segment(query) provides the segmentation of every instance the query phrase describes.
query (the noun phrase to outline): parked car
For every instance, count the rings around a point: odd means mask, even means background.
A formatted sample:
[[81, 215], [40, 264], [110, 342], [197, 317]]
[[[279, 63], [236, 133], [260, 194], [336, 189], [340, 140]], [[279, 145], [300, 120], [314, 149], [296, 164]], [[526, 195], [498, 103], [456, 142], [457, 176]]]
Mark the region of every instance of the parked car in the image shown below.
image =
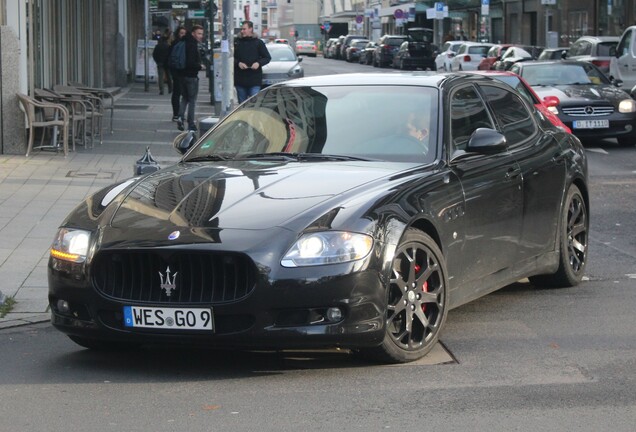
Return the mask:
[[361, 52], [365, 47], [368, 44], [369, 40], [365, 39], [359, 39], [353, 41], [350, 46], [346, 49], [345, 58], [346, 62], [356, 62], [359, 60]]
[[491, 47], [488, 51], [485, 58], [482, 59], [478, 66], [477, 70], [489, 70], [494, 69], [493, 67], [494, 63], [500, 59], [502, 55], [511, 45], [509, 44], [498, 44]]
[[346, 36], [341, 34], [335, 42], [331, 47], [331, 53], [330, 58], [337, 59], [341, 59], [341, 53], [340, 55], [342, 45]]
[[263, 88], [267, 86], [291, 79], [299, 78], [304, 76], [304, 70], [301, 64], [303, 58], [297, 56], [289, 45], [283, 44], [267, 44], [266, 46], [271, 56], [271, 61], [262, 68], [263, 74]]
[[572, 129], [572, 133], [581, 139], [592, 139], [615, 138], [621, 146], [632, 146], [636, 144], [636, 101], [625, 92], [611, 83], [602, 71], [591, 63], [579, 61], [533, 61], [514, 64], [511, 70], [525, 79], [542, 99], [550, 95], [558, 97], [561, 103], [553, 110], [565, 124]]
[[451, 71], [467, 71], [476, 70], [481, 61], [486, 55], [488, 51], [493, 45], [493, 44], [488, 43], [468, 42], [464, 42], [459, 48], [456, 55], [451, 60]]
[[383, 67], [392, 65], [393, 57], [403, 42], [407, 40], [407, 35], [384, 35], [379, 40], [373, 56], [373, 67]]
[[316, 57], [317, 51], [316, 43], [314, 41], [306, 40], [298, 40], [295, 47], [295, 51], [297, 55], [307, 55], [312, 57]]
[[561, 47], [557, 48], [545, 48], [537, 58], [537, 60], [557, 60], [566, 58], [569, 48], [565, 47]]
[[435, 58], [436, 70], [441, 71], [450, 71], [451, 66], [450, 65], [451, 60], [455, 55], [461, 45], [466, 42], [457, 40], [459, 41], [448, 41], [443, 44], [440, 51]]
[[351, 45], [354, 40], [366, 40], [366, 37], [362, 35], [346, 35], [339, 49], [340, 49], [340, 59], [346, 60], [346, 52], [347, 48]]
[[333, 52], [331, 48], [333, 45], [338, 39], [339, 38], [329, 38], [326, 42], [323, 48], [323, 57], [326, 58], [331, 58], [333, 54]]
[[574, 60], [591, 62], [599, 68], [603, 73], [608, 74], [609, 72], [611, 58], [616, 56], [616, 48], [620, 39], [618, 36], [582, 36], [573, 43], [570, 47], [566, 57], [569, 60]]
[[392, 67], [400, 69], [413, 69], [436, 70], [435, 59], [439, 48], [433, 44], [433, 37], [434, 33], [432, 29], [419, 28], [410, 28], [406, 30], [407, 40], [402, 43], [393, 58]]
[[[302, 78], [266, 88], [226, 116], [196, 142], [189, 131], [177, 136], [173, 145], [184, 155], [176, 165], [106, 187], [82, 202], [65, 218], [52, 244], [48, 266], [49, 299], [52, 325], [83, 347], [106, 350], [136, 347], [140, 345], [193, 344], [215, 347], [271, 349], [340, 347], [352, 349], [377, 361], [395, 363], [413, 361], [427, 354], [443, 335], [448, 311], [526, 277], [536, 286], [576, 286], [583, 277], [588, 256], [589, 213], [586, 153], [576, 138], [534, 118], [531, 105], [507, 85], [486, 77], [369, 73], [361, 80], [359, 74]], [[365, 128], [350, 127], [363, 121]]]
[[370, 40], [360, 52], [359, 63], [362, 64], [368, 65], [372, 64], [373, 60], [373, 54], [375, 49], [378, 43], [371, 41]]
[[543, 50], [543, 47], [531, 46], [518, 46], [514, 45], [505, 50], [500, 59], [493, 64], [493, 68], [496, 70], [509, 70], [514, 63], [521, 61], [536, 60]]
[[559, 105], [560, 101], [557, 96], [548, 96], [544, 99], [541, 99], [527, 82], [517, 74], [507, 71], [485, 70], [470, 72], [476, 74], [482, 74], [491, 78], [504, 82], [512, 87], [534, 105], [543, 117], [555, 126], [571, 134], [571, 129], [561, 121], [559, 117], [550, 110], [553, 109]]
[[615, 56], [610, 59], [610, 63], [609, 78], [619, 83], [630, 89], [636, 86], [636, 26], [631, 26], [626, 28], [621, 36], [617, 46]]

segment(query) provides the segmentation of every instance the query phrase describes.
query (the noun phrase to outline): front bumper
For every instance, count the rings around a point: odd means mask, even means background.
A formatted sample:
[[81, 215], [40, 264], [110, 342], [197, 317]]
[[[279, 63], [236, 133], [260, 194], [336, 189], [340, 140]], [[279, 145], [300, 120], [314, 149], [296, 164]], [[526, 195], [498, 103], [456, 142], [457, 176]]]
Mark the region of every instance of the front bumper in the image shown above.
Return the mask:
[[[55, 268], [52, 258], [49, 264], [49, 301], [51, 309], [51, 322], [59, 330], [67, 334], [92, 339], [158, 344], [187, 344], [217, 347], [274, 348], [368, 347], [380, 344], [384, 336], [385, 296], [380, 273], [369, 268], [357, 271], [351, 263], [328, 266], [277, 270], [277, 275], [259, 274], [255, 287], [247, 297], [224, 303], [200, 303], [190, 302], [166, 304], [158, 301], [148, 302], [133, 301], [110, 297], [98, 291], [88, 278], [76, 278]], [[212, 308], [214, 317], [214, 331], [131, 328], [124, 325], [124, 306]], [[326, 319], [326, 309], [337, 306], [343, 313], [343, 318], [333, 323]], [[68, 302], [69, 310], [64, 312], [58, 307], [60, 300]]]
[[[615, 113], [606, 117], [579, 117], [569, 116], [559, 112], [559, 117], [572, 131], [574, 135], [581, 139], [599, 139], [625, 137], [632, 137], [636, 140], [636, 114], [631, 114]], [[574, 122], [578, 120], [600, 120], [609, 120], [609, 127], [605, 128], [597, 128], [583, 129], [574, 127]]]

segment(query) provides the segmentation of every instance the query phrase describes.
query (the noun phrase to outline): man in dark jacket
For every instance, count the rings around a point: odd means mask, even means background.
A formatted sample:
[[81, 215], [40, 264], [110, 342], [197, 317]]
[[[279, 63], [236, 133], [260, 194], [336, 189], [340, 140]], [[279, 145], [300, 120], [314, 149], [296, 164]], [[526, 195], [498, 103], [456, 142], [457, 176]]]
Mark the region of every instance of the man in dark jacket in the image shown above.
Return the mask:
[[[170, 69], [170, 72], [173, 84], [173, 90], [171, 100], [172, 107], [173, 113], [172, 121], [177, 122], [179, 119], [180, 107], [182, 91], [182, 86], [181, 71], [174, 69]], [[175, 30], [174, 35], [174, 39], [170, 46], [170, 54], [175, 44], [181, 40], [185, 36], [187, 32], [185, 28], [180, 26]]]
[[[199, 86], [199, 80], [198, 75], [202, 68], [202, 62], [198, 45], [203, 39], [204, 34], [202, 25], [194, 25], [189, 33], [185, 35], [185, 51], [186, 63], [185, 68], [181, 71], [182, 87], [182, 96], [179, 115], [178, 126], [178, 130], [184, 130], [184, 120], [188, 122], [188, 129], [196, 131], [195, 114], [195, 107]], [[186, 107], [187, 109], [187, 118], [186, 115]]]
[[168, 93], [172, 92], [172, 82], [168, 66], [168, 61], [170, 49], [167, 36], [162, 36], [153, 50], [153, 58], [157, 66], [157, 79], [159, 87], [159, 94], [164, 95], [164, 82], [168, 87]]
[[236, 39], [234, 54], [234, 83], [237, 93], [239, 104], [259, 92], [262, 84], [262, 67], [270, 62], [271, 56], [262, 40], [255, 36], [253, 30], [253, 23], [250, 21], [244, 21], [241, 30], [241, 37]]

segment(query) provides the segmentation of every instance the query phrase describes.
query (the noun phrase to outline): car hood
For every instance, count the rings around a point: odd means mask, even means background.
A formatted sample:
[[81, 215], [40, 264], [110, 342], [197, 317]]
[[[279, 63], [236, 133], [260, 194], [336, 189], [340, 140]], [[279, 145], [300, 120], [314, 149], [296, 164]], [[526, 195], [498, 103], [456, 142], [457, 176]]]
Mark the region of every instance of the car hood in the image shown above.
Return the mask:
[[277, 164], [253, 161], [240, 163], [238, 161], [233, 164], [182, 163], [152, 174], [142, 179], [125, 191], [124, 196], [112, 201], [119, 205], [111, 220], [111, 226], [115, 228], [160, 228], [168, 224], [172, 226], [235, 229], [265, 229], [283, 225], [287, 221], [321, 203], [351, 190], [362, 187], [416, 165], [412, 164], [379, 162], [329, 162]]
[[287, 73], [291, 69], [300, 63], [296, 61], [273, 61], [265, 65], [262, 69], [264, 74], [273, 73]]
[[630, 98], [623, 90], [611, 85], [559, 85], [557, 86], [533, 86], [534, 90], [542, 99], [547, 96], [554, 96], [558, 97], [562, 105], [566, 105], [570, 103], [605, 101], [609, 101], [612, 103], [617, 103], [621, 100]]

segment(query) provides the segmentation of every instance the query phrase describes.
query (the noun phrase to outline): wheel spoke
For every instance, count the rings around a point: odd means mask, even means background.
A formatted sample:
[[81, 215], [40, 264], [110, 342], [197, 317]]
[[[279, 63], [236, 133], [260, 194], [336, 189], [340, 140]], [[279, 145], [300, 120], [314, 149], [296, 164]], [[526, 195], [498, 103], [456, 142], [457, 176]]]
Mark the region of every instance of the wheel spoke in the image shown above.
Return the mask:
[[430, 322], [421, 308], [416, 308], [415, 313], [415, 314], [424, 328], [427, 329], [430, 327]]
[[421, 295], [421, 303], [424, 304], [438, 304], [438, 297], [437, 293], [433, 291], [434, 292], [422, 292]]
[[585, 245], [575, 239], [573, 239], [571, 243], [573, 249], [582, 253], [585, 253], [586, 248]]
[[571, 229], [571, 234], [572, 236], [576, 236], [582, 233], [586, 232], [586, 227], [584, 222], [581, 222], [574, 224]]

